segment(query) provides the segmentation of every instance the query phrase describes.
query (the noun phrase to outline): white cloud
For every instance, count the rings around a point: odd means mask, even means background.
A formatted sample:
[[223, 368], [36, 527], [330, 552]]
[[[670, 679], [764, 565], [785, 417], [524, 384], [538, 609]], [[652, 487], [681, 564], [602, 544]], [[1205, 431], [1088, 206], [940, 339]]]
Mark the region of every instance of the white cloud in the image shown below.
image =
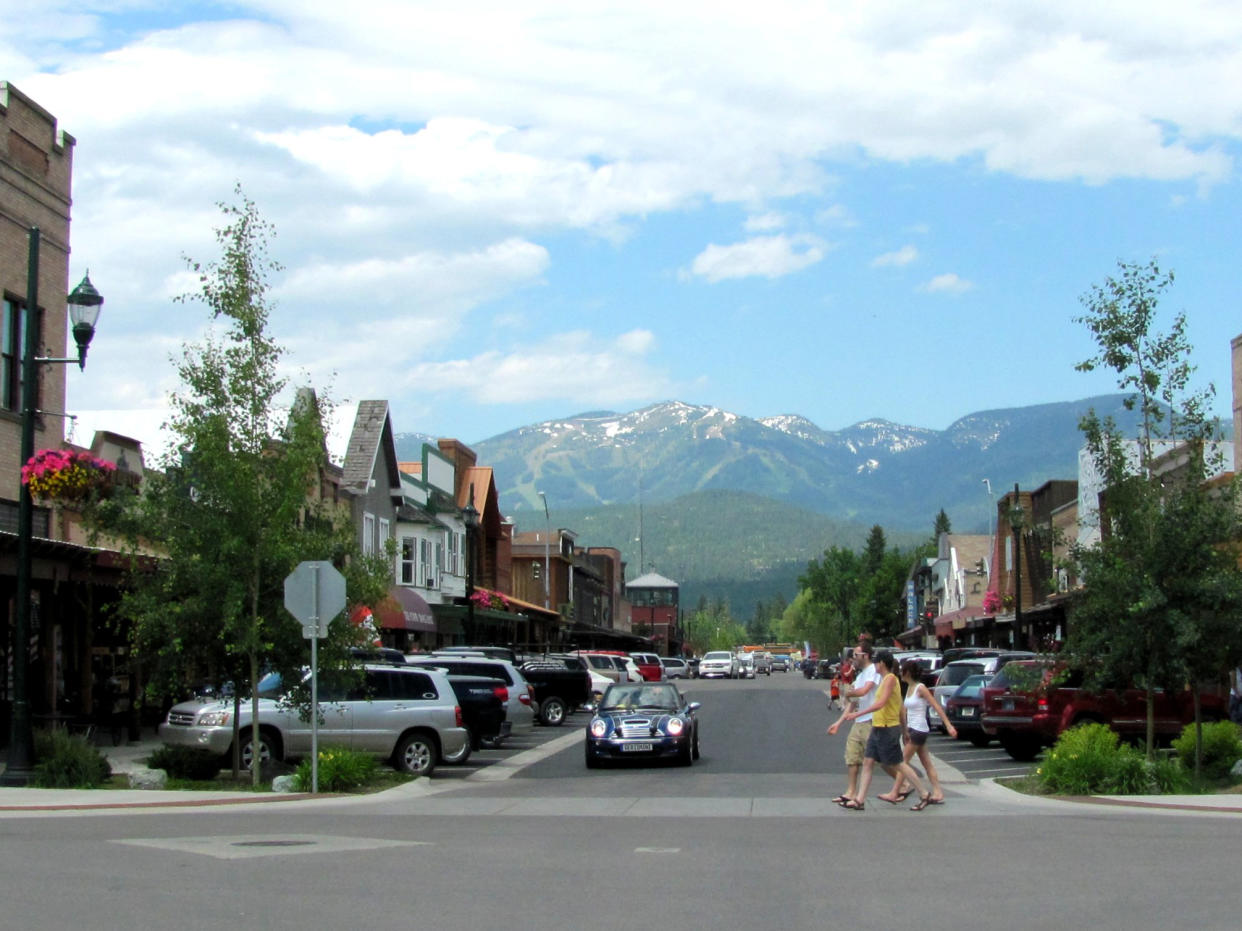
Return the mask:
[[783, 228], [786, 224], [786, 218], [779, 212], [767, 212], [762, 214], [748, 216], [743, 227], [749, 232], [767, 232]]
[[916, 261], [919, 255], [916, 247], [908, 244], [895, 251], [881, 254], [873, 259], [870, 264], [874, 267], [904, 266]]
[[806, 235], [795, 236], [778, 235], [756, 238], [729, 245], [711, 244], [692, 261], [690, 274], [715, 283], [723, 280], [759, 276], [771, 278], [781, 277], [818, 263], [825, 254], [828, 245], [817, 237]]
[[512, 346], [504, 351], [490, 350], [469, 358], [423, 363], [409, 370], [407, 382], [427, 394], [462, 392], [475, 402], [486, 404], [517, 404], [557, 398], [571, 398], [577, 403], [609, 405], [631, 403], [671, 395], [675, 382], [644, 359], [655, 347], [654, 335], [642, 329], [622, 334], [609, 342], [585, 331], [563, 333], [542, 342]]
[[929, 293], [942, 293], [959, 294], [974, 289], [974, 284], [954, 273], [945, 273], [934, 277], [920, 286], [919, 290]]

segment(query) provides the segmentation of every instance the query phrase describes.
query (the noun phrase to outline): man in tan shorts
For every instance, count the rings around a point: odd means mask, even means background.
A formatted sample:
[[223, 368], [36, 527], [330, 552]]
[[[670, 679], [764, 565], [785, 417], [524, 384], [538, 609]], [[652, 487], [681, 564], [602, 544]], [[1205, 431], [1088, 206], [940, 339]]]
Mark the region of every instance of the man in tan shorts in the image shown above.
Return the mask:
[[[866, 706], [879, 684], [880, 678], [872, 662], [871, 647], [868, 641], [863, 641], [854, 649], [853, 662], [857, 671], [852, 686], [843, 695], [844, 712], [827, 730], [830, 735], [836, 735], [845, 714], [857, 707]], [[844, 756], [847, 767], [849, 784], [846, 792], [832, 800], [841, 806], [854, 797], [857, 791], [860, 772], [863, 764], [865, 750], [872, 726], [872, 715], [867, 715], [854, 720], [847, 737]]]

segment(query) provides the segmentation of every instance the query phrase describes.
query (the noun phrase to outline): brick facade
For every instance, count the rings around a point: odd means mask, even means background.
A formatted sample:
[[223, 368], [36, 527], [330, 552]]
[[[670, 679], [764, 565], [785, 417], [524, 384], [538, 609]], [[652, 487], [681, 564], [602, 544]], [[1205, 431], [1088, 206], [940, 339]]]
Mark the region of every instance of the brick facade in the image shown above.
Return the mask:
[[[73, 138], [59, 130], [54, 117], [7, 82], [0, 82], [0, 291], [9, 301], [24, 302], [28, 284], [29, 227], [37, 226], [40, 231], [38, 298], [44, 312], [40, 346], [44, 355], [64, 358], [66, 350], [66, 297], [68, 293], [69, 240]], [[0, 409], [0, 500], [17, 501], [19, 487], [20, 413]], [[40, 366], [40, 409], [59, 412], [65, 409], [65, 365]], [[62, 446], [64, 435], [63, 417], [41, 417], [36, 425], [35, 449]]]

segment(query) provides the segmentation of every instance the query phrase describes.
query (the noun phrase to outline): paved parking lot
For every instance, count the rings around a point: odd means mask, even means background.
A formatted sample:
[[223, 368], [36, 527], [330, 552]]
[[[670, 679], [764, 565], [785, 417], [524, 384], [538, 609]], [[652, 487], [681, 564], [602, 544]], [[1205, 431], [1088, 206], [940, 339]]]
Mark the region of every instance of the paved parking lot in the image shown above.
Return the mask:
[[994, 741], [984, 748], [976, 747], [968, 741], [954, 739], [934, 731], [929, 740], [929, 746], [936, 759], [956, 769], [966, 778], [973, 781], [988, 778], [1025, 775], [1037, 763], [1022, 763], [1014, 760]]

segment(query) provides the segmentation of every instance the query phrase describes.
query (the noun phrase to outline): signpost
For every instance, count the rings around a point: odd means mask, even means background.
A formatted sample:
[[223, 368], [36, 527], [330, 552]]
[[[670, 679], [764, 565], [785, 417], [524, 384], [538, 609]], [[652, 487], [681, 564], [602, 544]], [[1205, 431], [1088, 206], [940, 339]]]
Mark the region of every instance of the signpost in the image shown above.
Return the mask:
[[318, 792], [318, 722], [319, 716], [317, 682], [317, 640], [326, 636], [330, 621], [344, 610], [346, 602], [344, 576], [329, 561], [303, 561], [284, 580], [284, 606], [303, 625], [303, 637], [311, 640], [311, 676], [312, 750], [312, 793]]

